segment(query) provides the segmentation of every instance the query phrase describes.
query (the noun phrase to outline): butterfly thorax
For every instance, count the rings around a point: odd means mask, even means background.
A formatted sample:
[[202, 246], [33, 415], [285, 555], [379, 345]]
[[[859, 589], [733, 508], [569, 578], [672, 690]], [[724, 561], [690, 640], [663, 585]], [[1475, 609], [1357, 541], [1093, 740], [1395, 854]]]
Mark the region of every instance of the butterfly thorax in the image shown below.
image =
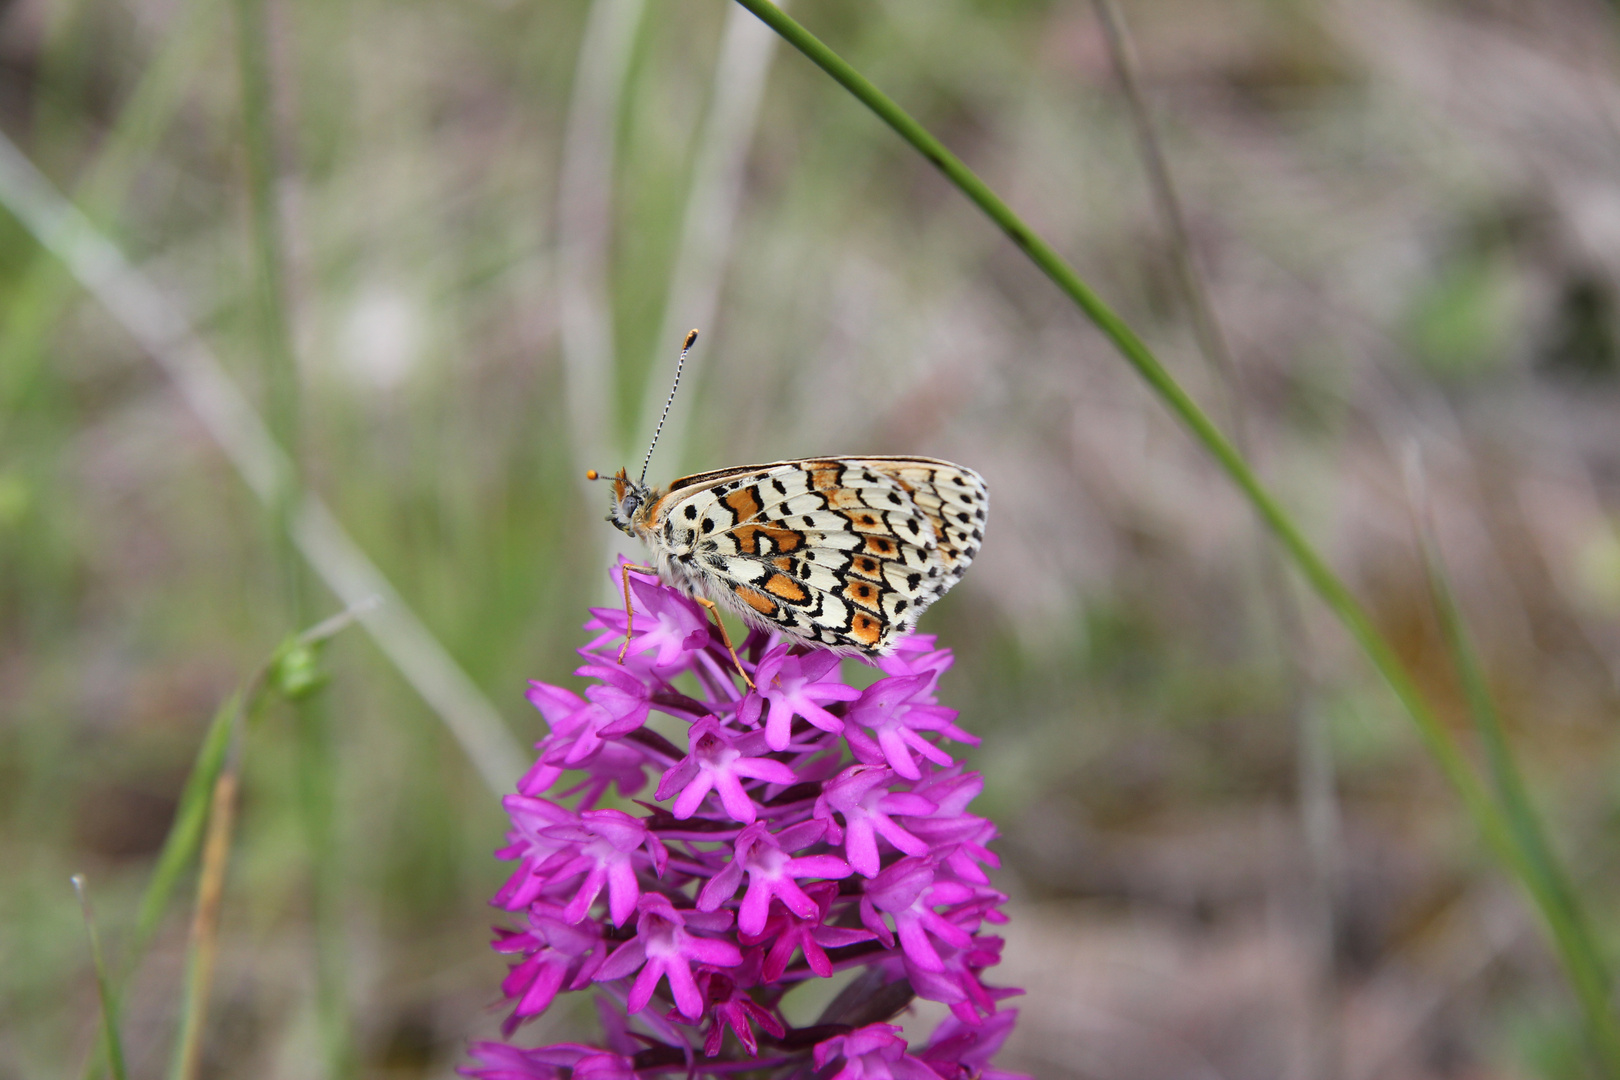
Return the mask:
[[699, 547], [694, 543], [695, 533], [668, 521], [659, 529], [658, 514], [660, 491], [629, 479], [626, 470], [621, 469], [615, 477], [607, 520], [625, 533], [642, 541], [648, 548], [654, 567], [665, 582], [691, 595], [705, 595], [703, 575], [690, 569], [691, 560]]

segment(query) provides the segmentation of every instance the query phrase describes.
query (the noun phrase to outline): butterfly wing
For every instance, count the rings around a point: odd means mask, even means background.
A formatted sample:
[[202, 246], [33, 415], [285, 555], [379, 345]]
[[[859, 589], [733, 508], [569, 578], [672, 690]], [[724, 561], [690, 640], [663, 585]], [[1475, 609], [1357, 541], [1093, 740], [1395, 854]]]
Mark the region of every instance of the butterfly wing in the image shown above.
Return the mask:
[[980, 548], [988, 511], [988, 494], [983, 478], [973, 470], [938, 459], [894, 457], [840, 459], [890, 477], [906, 491], [927, 522], [935, 538], [939, 553], [938, 561], [942, 571], [925, 603], [931, 603], [962, 578]]
[[983, 481], [976, 473], [947, 462], [923, 458], [843, 457], [777, 463], [699, 474], [676, 481], [646, 511], [642, 533], [672, 581], [730, 607], [747, 621], [839, 652], [881, 654], [914, 625], [921, 612], [959, 579], [978, 550], [988, 505]]

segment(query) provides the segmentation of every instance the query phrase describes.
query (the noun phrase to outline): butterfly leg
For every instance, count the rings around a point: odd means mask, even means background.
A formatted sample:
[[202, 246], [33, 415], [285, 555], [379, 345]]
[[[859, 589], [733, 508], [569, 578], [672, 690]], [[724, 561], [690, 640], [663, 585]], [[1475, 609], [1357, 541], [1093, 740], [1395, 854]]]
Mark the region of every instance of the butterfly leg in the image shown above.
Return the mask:
[[722, 620], [720, 616], [718, 607], [714, 601], [701, 597], [692, 597], [696, 602], [706, 608], [712, 615], [722, 640], [729, 652], [738, 671], [750, 689], [756, 689], [754, 682], [744, 669]]
[[617, 662], [622, 665], [630, 643], [633, 631], [633, 610], [629, 585], [629, 576], [631, 572], [644, 572], [657, 576], [656, 568], [628, 563], [621, 564], [621, 583], [627, 620], [625, 640], [618, 653]]

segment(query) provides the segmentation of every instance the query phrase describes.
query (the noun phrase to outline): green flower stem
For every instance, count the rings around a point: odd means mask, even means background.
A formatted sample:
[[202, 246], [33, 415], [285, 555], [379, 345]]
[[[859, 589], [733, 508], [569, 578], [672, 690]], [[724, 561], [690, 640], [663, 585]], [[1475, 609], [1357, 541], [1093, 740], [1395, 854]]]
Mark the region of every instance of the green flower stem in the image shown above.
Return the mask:
[[[1208, 451], [1246, 497], [1302, 575], [1364, 651], [1413, 720], [1424, 743], [1496, 855], [1523, 884], [1551, 926], [1562, 920], [1557, 903], [1537, 885], [1536, 860], [1525, 850], [1455, 742], [1360, 603], [1318, 553], [1230, 441], [1123, 320], [1083, 282], [1071, 266], [1023, 222], [977, 175], [917, 122], [827, 46], [767, 0], [736, 0], [842, 85], [932, 163], [975, 204], [1082, 310]], [[1606, 1007], [1596, 1015], [1587, 1008], [1604, 1066], [1611, 1076], [1620, 1077], [1620, 1032]], [[1568, 974], [1586, 1002], [1586, 977], [1573, 968]], [[1567, 969], [1573, 958], [1559, 949]]]

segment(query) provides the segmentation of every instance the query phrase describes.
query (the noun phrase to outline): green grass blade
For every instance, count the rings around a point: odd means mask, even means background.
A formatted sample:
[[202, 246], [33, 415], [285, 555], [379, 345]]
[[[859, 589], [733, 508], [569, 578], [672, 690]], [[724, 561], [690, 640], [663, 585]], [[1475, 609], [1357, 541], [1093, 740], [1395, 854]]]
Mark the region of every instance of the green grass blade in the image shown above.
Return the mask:
[[207, 833], [197, 885], [197, 898], [192, 927], [180, 1024], [170, 1076], [172, 1080], [195, 1080], [200, 1067], [203, 1032], [218, 946], [218, 924], [225, 874], [234, 835], [238, 775], [233, 761], [222, 771], [211, 792]]
[[[287, 481], [288, 459], [225, 366], [154, 282], [142, 273], [67, 200], [11, 141], [0, 132], [0, 201], [22, 226], [59, 259], [166, 374], [257, 499], [273, 506]], [[299, 553], [332, 592], [351, 605], [381, 597], [383, 610], [366, 622], [367, 629], [387, 659], [446, 726], [494, 796], [511, 791], [529, 759], [489, 700], [319, 498], [306, 493], [290, 525]]]
[[[140, 902], [132, 936], [120, 966], [117, 984], [112, 991], [115, 1001], [142, 960], [180, 882], [200, 846], [215, 784], [224, 766], [244, 694], [239, 689], [225, 699], [214, 714], [197, 753], [155, 867]], [[107, 1061], [97, 1051], [86, 1063], [83, 1077], [97, 1076]]]
[[[227, 762], [238, 719], [255, 715], [271, 690], [295, 700], [317, 691], [326, 681], [316, 668], [315, 650], [375, 606], [375, 598], [353, 606], [280, 644], [257, 672], [220, 704], [209, 724], [181, 794], [175, 816], [138, 909], [134, 931], [113, 992], [114, 1000], [141, 962], [179, 884], [200, 847], [218, 782]], [[105, 1060], [93, 1055], [83, 1074], [88, 1077], [99, 1072]]]
[[225, 763], [237, 716], [253, 714], [261, 704], [268, 676], [274, 690], [296, 697], [311, 678], [301, 671], [295, 686], [284, 671], [288, 656], [297, 656], [304, 667], [314, 661], [302, 659], [305, 653], [344, 629], [375, 604], [365, 603], [340, 613], [277, 647], [261, 671], [222, 702], [209, 724], [181, 794], [175, 816], [138, 909], [134, 933], [121, 973], [124, 979], [139, 965], [175, 890], [201, 843], [214, 787]]
[[127, 1070], [119, 1030], [117, 999], [105, 962], [98, 931], [83, 875], [74, 874], [71, 881], [79, 900], [90, 943], [92, 958], [102, 1010], [102, 1019], [105, 1051], [115, 1080], [127, 1080]]
[[[296, 555], [284, 539], [300, 481], [300, 391], [292, 344], [286, 288], [286, 264], [277, 197], [277, 137], [271, 103], [273, 91], [265, 0], [237, 0], [235, 7], [242, 132], [251, 232], [250, 250], [254, 259], [251, 314], [257, 321], [260, 370], [264, 388], [264, 412], [272, 435], [287, 451], [294, 463], [294, 483], [284, 486], [281, 505], [272, 509], [277, 521], [276, 538], [287, 547], [282, 556], [290, 571], [290, 590], [301, 593]], [[293, 608], [301, 607], [302, 599], [295, 595]]]
[[[1292, 563], [1362, 649], [1412, 719], [1423, 742], [1495, 854], [1515, 877], [1520, 879], [1551, 921], [1545, 905], [1551, 899], [1531, 884], [1539, 874], [1516, 841], [1504, 815], [1372, 619], [1250, 467], [1246, 459], [1128, 325], [1079, 276], [1058, 253], [1039, 237], [968, 167], [914, 119], [817, 38], [767, 0], [736, 0], [837, 81], [932, 163], [1015, 243], [1058, 288], [1065, 293], [1117, 349], [1227, 474], [1275, 536]], [[1604, 1065], [1611, 1076], [1620, 1077], [1620, 1050], [1611, 1060], [1604, 1042]], [[1583, 976], [1571, 970], [1570, 979], [1578, 984]]]
[[949, 180], [994, 221], [1062, 291], [1075, 302], [1223, 468], [1277, 538], [1293, 563], [1366, 653], [1417, 724], [1424, 742], [1496, 849], [1510, 849], [1504, 825], [1488, 794], [1369, 616], [1254, 473], [1242, 455], [1127, 324], [1084, 283], [1066, 261], [1039, 237], [979, 178], [920, 125], [830, 49], [767, 0], [735, 0], [754, 13], [852, 93], [943, 172]]
[[[275, 88], [267, 0], [236, 0], [234, 7], [243, 140], [254, 265], [254, 303], [266, 415], [272, 435], [287, 451], [293, 468], [272, 510], [272, 536], [278, 543], [288, 608], [298, 623], [314, 602], [313, 579], [303, 566], [290, 532], [302, 483], [302, 400], [293, 339], [283, 227], [277, 196], [279, 132], [273, 107]], [[298, 758], [297, 775], [300, 816], [311, 863], [311, 890], [317, 943], [315, 953], [317, 1008], [327, 1077], [355, 1076], [357, 1059], [345, 986], [341, 893], [344, 873], [333, 812], [337, 770], [327, 711], [313, 694], [293, 700]], [[191, 1003], [197, 1017], [203, 1016], [208, 977], [206, 962], [198, 960], [198, 995]], [[195, 1052], [174, 1070], [174, 1080], [192, 1080], [195, 1064]], [[193, 1047], [202, 1033], [192, 1030]]]
[[[150, 163], [157, 145], [179, 109], [182, 93], [190, 79], [194, 78], [214, 20], [214, 4], [193, 0], [174, 18], [177, 25], [166, 32], [156, 55], [145, 69], [73, 190], [75, 201], [91, 219], [113, 227], [126, 194], [141, 168]], [[47, 342], [82, 291], [68, 269], [46, 251], [40, 251], [0, 298], [0, 401], [8, 407], [0, 413], [0, 425], [8, 423], [17, 401], [48, 357]]]
[[227, 697], [214, 714], [183, 789], [175, 817], [139, 906], [133, 938], [123, 964], [125, 978], [139, 965], [175, 890], [200, 845], [207, 818], [211, 793], [224, 764], [234, 726], [242, 701], [242, 692], [238, 690]]
[[1616, 1024], [1611, 1001], [1612, 979], [1575, 890], [1547, 836], [1508, 741], [1482, 663], [1452, 589], [1441, 552], [1425, 522], [1419, 520], [1418, 537], [1425, 572], [1441, 630], [1513, 840], [1522, 852], [1528, 871], [1522, 881], [1542, 915], [1569, 976], [1585, 1018], [1594, 1049], [1612, 1076], [1620, 1069], [1620, 1027]]

